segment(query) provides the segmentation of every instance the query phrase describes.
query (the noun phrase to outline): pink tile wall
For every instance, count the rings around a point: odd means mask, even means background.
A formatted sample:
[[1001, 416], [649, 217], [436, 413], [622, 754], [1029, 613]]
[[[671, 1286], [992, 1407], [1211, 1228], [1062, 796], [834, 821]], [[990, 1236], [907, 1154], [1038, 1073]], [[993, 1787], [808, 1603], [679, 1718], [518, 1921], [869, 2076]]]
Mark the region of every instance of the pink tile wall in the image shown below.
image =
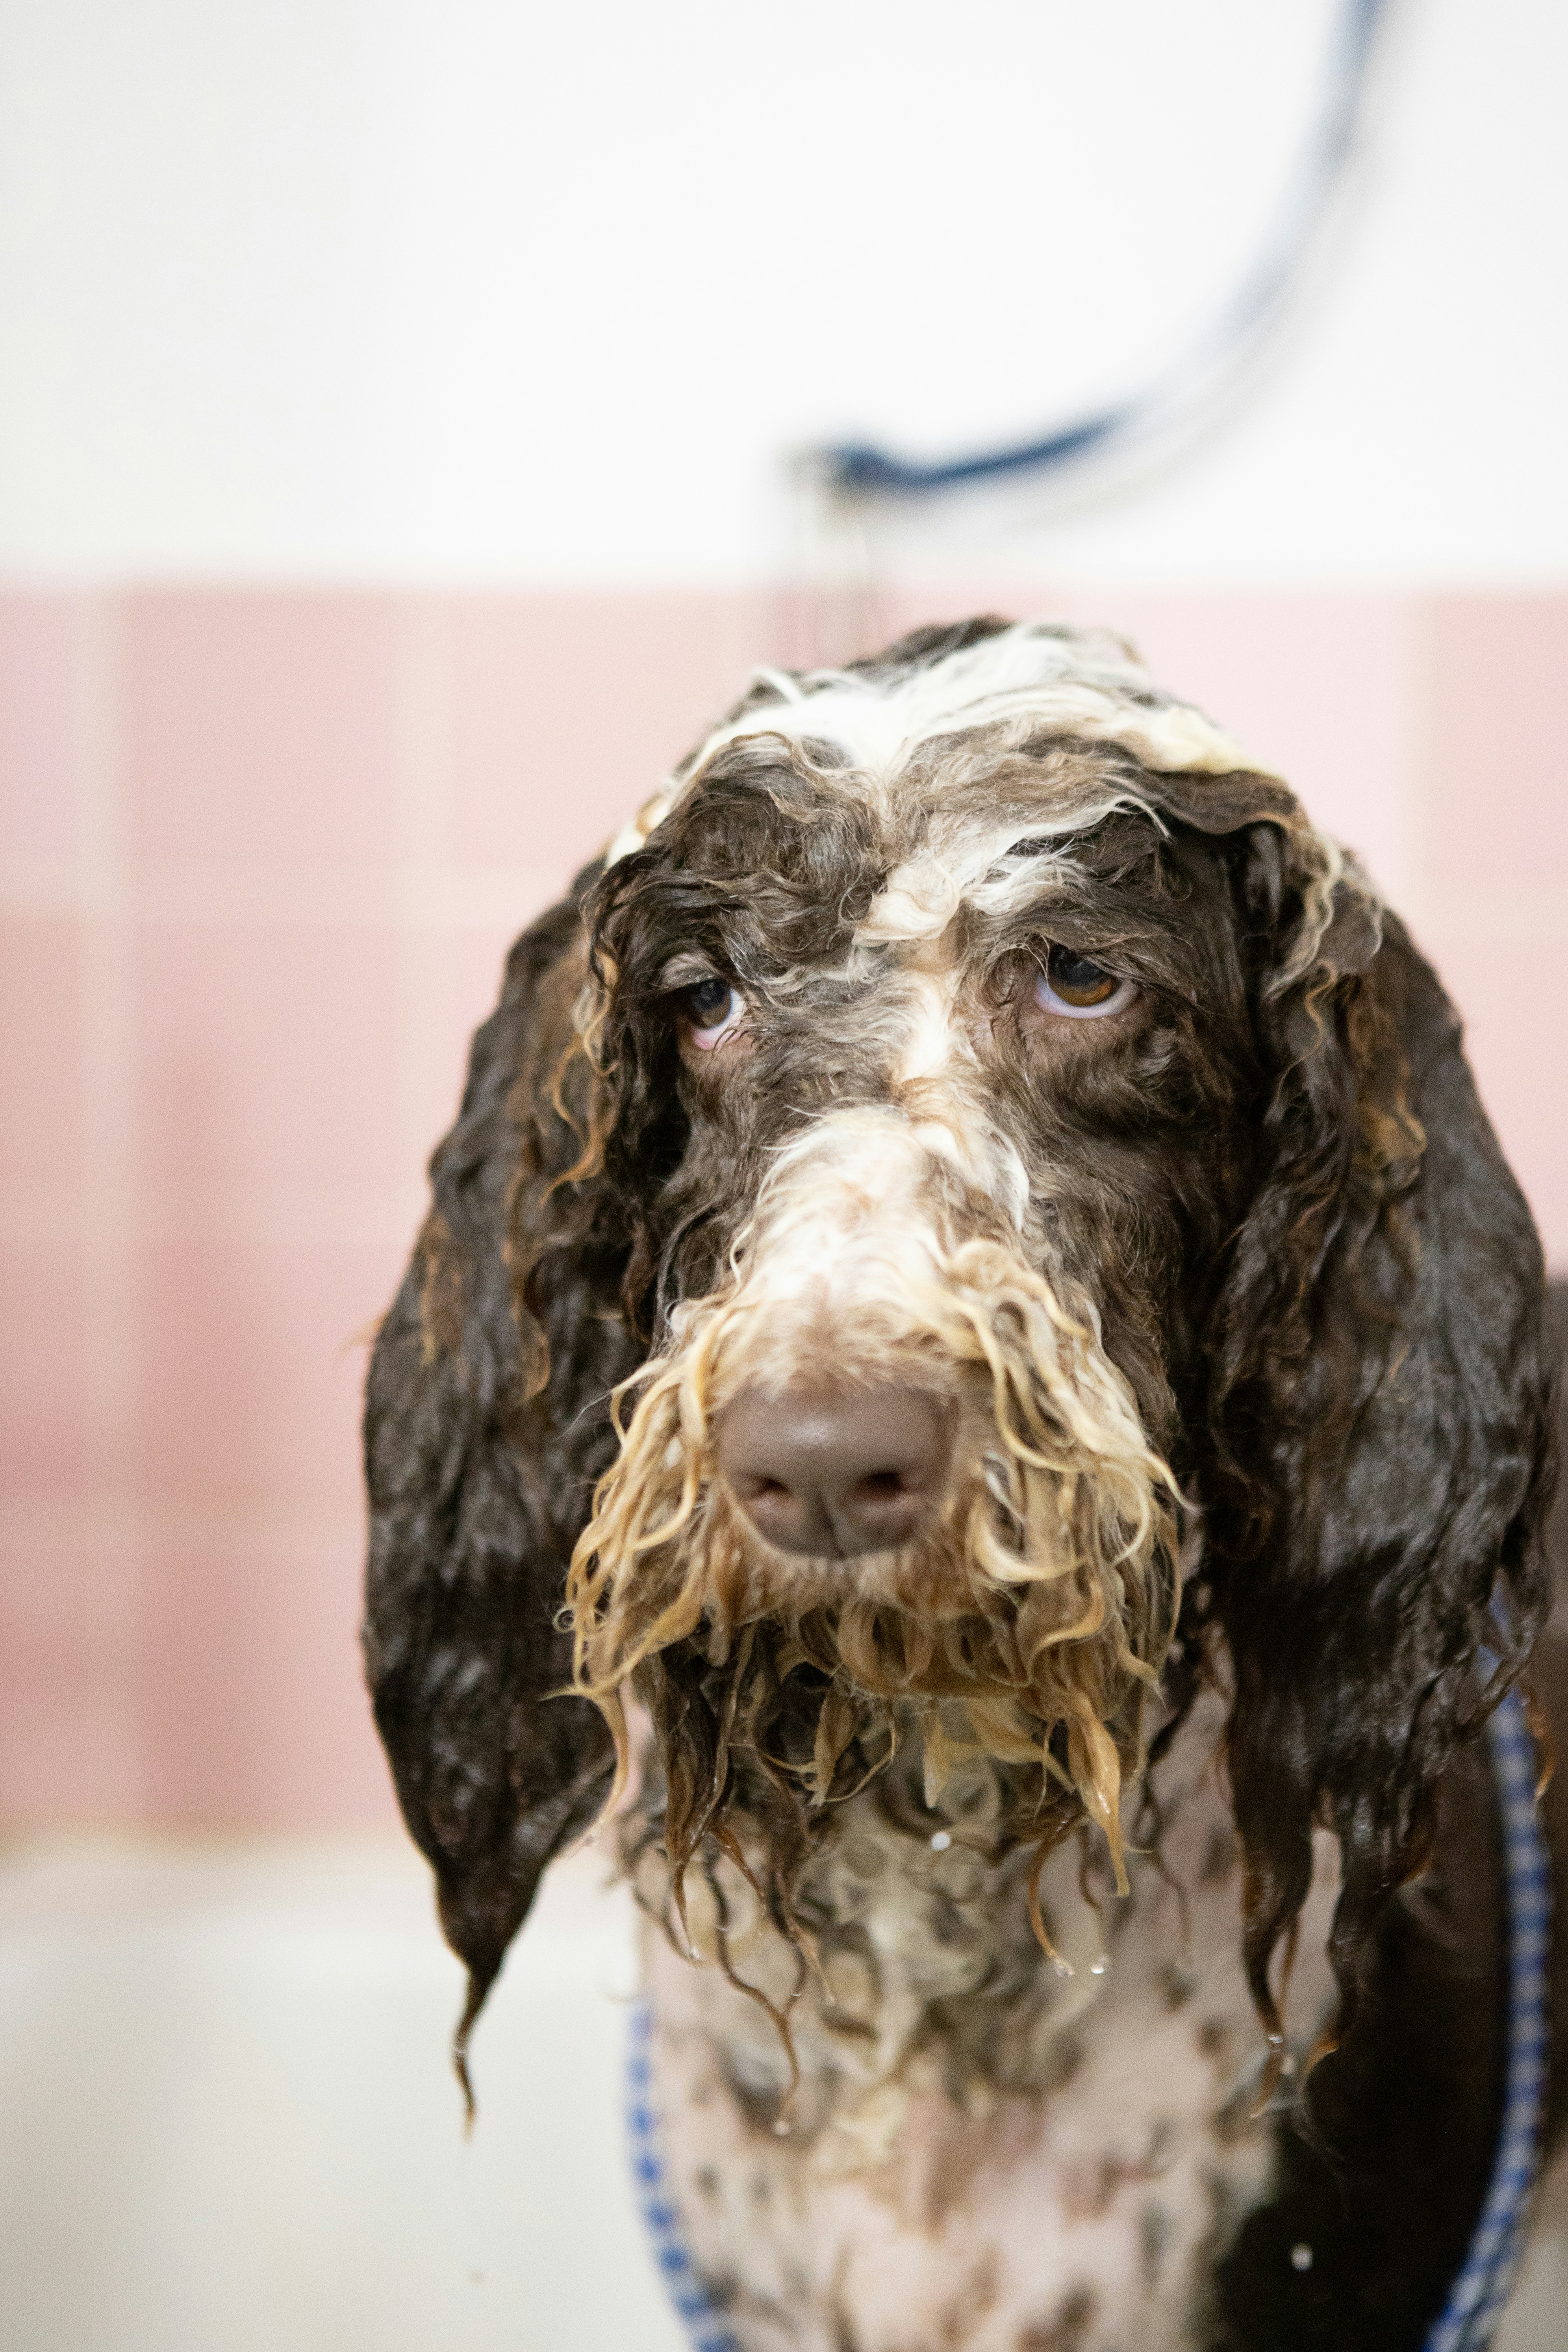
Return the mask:
[[[356, 1433], [363, 1333], [390, 1294], [420, 1209], [422, 1163], [454, 1106], [468, 1034], [490, 1005], [506, 942], [645, 794], [756, 661], [790, 654], [786, 609], [742, 593], [378, 595], [185, 592], [102, 597], [0, 595], [0, 1810], [7, 1819], [337, 1825], [389, 1818], [389, 1798], [359, 1689], [354, 1637], [362, 1538]], [[1559, 1262], [1568, 1263], [1568, 1121], [1555, 1081], [1568, 1024], [1568, 804], [1555, 755], [1555, 683], [1568, 657], [1568, 598], [1062, 593], [1023, 598], [1011, 588], [880, 594], [868, 628], [881, 634], [985, 604], [1110, 620], [1298, 787], [1412, 913], [1468, 1015], [1483, 1088]]]
[[360, 1691], [356, 1636], [363, 1537], [356, 1440], [364, 1335], [390, 1297], [420, 1212], [424, 1160], [455, 1108], [468, 1034], [492, 1005], [506, 945], [668, 767], [766, 646], [766, 608], [744, 595], [446, 597], [174, 592], [100, 598], [0, 597], [0, 1816], [14, 1821], [341, 1824], [390, 1818], [390, 1796]]
[[127, 853], [135, 871], [165, 878], [192, 867], [226, 875], [384, 872], [396, 862], [401, 611], [389, 597], [274, 593], [227, 596], [186, 593], [132, 598], [121, 611], [121, 709]]
[[0, 593], [0, 858], [10, 884], [49, 878], [59, 884], [70, 874], [78, 851], [86, 706], [83, 686], [87, 649], [84, 610], [79, 601], [63, 594]]
[[1568, 767], [1561, 714], [1568, 674], [1568, 596], [1508, 597], [1471, 595], [1447, 598], [1429, 610], [1420, 715], [1423, 793], [1417, 812], [1425, 940], [1468, 1022], [1471, 1058], [1509, 1157], [1531, 1199], [1554, 1262], [1568, 1268]]

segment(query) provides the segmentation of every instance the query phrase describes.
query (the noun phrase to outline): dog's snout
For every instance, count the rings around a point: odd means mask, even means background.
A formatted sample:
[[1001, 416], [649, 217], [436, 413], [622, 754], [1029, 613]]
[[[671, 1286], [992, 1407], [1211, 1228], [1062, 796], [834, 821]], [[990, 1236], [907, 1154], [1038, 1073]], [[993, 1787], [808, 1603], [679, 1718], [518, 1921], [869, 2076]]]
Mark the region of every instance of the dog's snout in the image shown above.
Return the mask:
[[866, 1391], [796, 1385], [777, 1395], [748, 1390], [725, 1412], [719, 1433], [719, 1465], [737, 1502], [756, 1530], [780, 1549], [803, 1554], [857, 1554], [894, 1548], [911, 1538], [932, 1514], [947, 1485], [952, 1453], [952, 1415], [944, 1400], [924, 1390], [902, 1387]]

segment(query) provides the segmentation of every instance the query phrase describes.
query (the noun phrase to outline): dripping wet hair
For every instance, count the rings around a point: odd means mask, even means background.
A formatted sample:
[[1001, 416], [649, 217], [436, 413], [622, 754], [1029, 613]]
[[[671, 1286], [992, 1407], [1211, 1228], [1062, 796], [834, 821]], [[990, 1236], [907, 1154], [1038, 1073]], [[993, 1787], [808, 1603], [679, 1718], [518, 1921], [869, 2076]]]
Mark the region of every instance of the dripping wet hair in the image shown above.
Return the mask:
[[[1227, 1694], [1225, 1759], [1245, 1862], [1244, 1944], [1254, 2002], [1279, 2042], [1279, 1954], [1307, 1895], [1314, 1827], [1336, 1833], [1343, 1873], [1331, 1948], [1348, 2032], [1383, 1906], [1427, 1856], [1444, 1769], [1522, 1665], [1545, 1610], [1539, 1534], [1550, 1473], [1551, 1373], [1538, 1244], [1472, 1087], [1455, 1016], [1427, 963], [1277, 782], [1243, 769], [1160, 763], [1162, 713], [1131, 697], [1113, 735], [1078, 688], [1065, 725], [935, 729], [908, 759], [975, 826], [1013, 803], [1031, 765], [1105, 782], [1069, 841], [1080, 875], [1076, 947], [1115, 934], [1154, 1003], [1137, 1088], [1090, 1076], [1052, 1118], [1069, 1321], [1083, 1301], [1170, 1476], [1189, 1567], [1169, 1658], [1171, 1585], [1152, 1549], [1143, 1614], [1123, 1622], [1089, 1676], [1122, 1780], [1135, 1778], [1151, 1728], [1139, 1669], [1163, 1666], [1165, 1730], [1205, 1676]], [[459, 1120], [434, 1160], [431, 1216], [375, 1349], [365, 1414], [372, 1516], [366, 1654], [377, 1714], [409, 1826], [435, 1868], [445, 1929], [471, 1975], [465, 2033], [551, 1859], [600, 1813], [616, 1776], [618, 1681], [629, 1673], [655, 1723], [667, 1850], [677, 1874], [747, 1817], [763, 1832], [772, 1915], [798, 1939], [793, 1890], [837, 1801], [890, 1752], [905, 1695], [852, 1669], [827, 1618], [675, 1616], [658, 1638], [595, 1654], [624, 1564], [593, 1537], [614, 1494], [623, 1424], [680, 1346], [680, 1310], [715, 1294], [775, 1155], [854, 1073], [857, 1007], [872, 1000], [849, 950], [889, 878], [877, 805], [852, 787], [857, 761], [765, 682], [689, 767], [663, 818], [518, 941], [497, 1012], [477, 1036]], [[669, 999], [709, 968], [784, 1010], [748, 1092], [683, 1078]], [[1022, 1839], [1047, 1846], [1081, 1820], [1093, 1774], [1070, 1754], [1072, 1710], [1034, 1722], [1038, 1769], [992, 1740]], [[848, 677], [865, 698], [910, 691], [1001, 633], [1001, 624], [910, 639]], [[1004, 1068], [997, 1087], [1016, 1129], [1026, 1092]], [[943, 1737], [941, 1693], [919, 1692], [927, 1736]], [[1016, 865], [1037, 855], [1042, 836], [1018, 822]]]

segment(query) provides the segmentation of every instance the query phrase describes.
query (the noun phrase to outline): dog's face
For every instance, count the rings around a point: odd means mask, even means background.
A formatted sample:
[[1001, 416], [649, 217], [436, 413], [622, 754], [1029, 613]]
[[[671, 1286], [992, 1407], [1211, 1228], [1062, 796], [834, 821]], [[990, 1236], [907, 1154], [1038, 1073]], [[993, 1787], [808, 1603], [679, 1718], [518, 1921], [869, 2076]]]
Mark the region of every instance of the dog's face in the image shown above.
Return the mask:
[[[1376, 944], [1371, 898], [1271, 782], [1251, 775], [1192, 711], [1140, 696], [1141, 676], [1109, 646], [1017, 629], [753, 710], [699, 754], [673, 807], [596, 891], [589, 1026], [621, 1092], [623, 1162], [665, 1162], [646, 1210], [658, 1324], [622, 1448], [581, 1546], [573, 1592], [583, 1683], [606, 1698], [643, 1661], [682, 1643], [736, 1675], [742, 1717], [790, 1657], [826, 1678], [804, 1783], [826, 1801], [845, 1748], [913, 1707], [934, 1789], [955, 1751], [993, 1755], [1072, 1790], [1120, 1854], [1120, 1786], [1139, 1760], [1141, 1710], [1175, 1628], [1177, 1519], [1205, 1385], [1198, 1352], [1233, 1230], [1256, 1188], [1269, 1090], [1258, 1016], [1268, 989], [1313, 964], [1335, 914], [1363, 961]], [[1289, 892], [1263, 934], [1255, 829]]]
[[769, 1810], [779, 1890], [833, 1803], [915, 1729], [934, 1786], [956, 1753], [987, 1757], [1040, 1848], [1087, 1811], [1118, 1851], [1122, 1791], [1142, 1760], [1143, 1697], [1162, 1673], [1175, 1706], [1205, 1666], [1230, 1695], [1226, 1760], [1247, 1867], [1245, 1944], [1253, 1997], [1277, 2030], [1268, 1960], [1307, 1894], [1313, 1824], [1337, 1830], [1344, 1874], [1332, 1953], [1348, 2013], [1380, 1906], [1426, 1855], [1444, 1767], [1473, 1728], [1482, 1647], [1518, 1671], [1546, 1602], [1537, 1535], [1550, 1477], [1552, 1372], [1534, 1233], [1474, 1096], [1451, 1009], [1400, 927], [1292, 797], [1108, 639], [984, 621], [909, 640], [851, 673], [764, 677], [613, 849], [598, 882], [518, 941], [497, 1016], [479, 1032], [461, 1118], [434, 1161], [434, 1212], [374, 1363], [366, 1421], [373, 1513], [368, 1652], [380, 1723], [478, 2005], [550, 1856], [605, 1798], [625, 1735], [619, 1694], [635, 1682], [659, 1737], [676, 1877], [745, 1789]]

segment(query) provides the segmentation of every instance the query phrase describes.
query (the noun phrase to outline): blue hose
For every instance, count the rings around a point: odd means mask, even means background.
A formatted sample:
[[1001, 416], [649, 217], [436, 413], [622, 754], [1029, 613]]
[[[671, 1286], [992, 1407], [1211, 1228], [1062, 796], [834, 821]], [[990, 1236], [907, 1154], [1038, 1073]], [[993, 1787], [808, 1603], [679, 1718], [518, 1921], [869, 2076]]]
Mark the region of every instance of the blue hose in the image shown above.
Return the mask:
[[877, 444], [837, 444], [810, 454], [806, 461], [828, 492], [845, 497], [919, 496], [1014, 474], [1051, 470], [1153, 428], [1182, 405], [1182, 379], [1198, 371], [1205, 381], [1240, 360], [1279, 309], [1313, 239], [1355, 144], [1374, 37], [1390, 0], [1347, 0], [1333, 52], [1321, 107], [1278, 220], [1257, 262], [1222, 310], [1173, 364], [1135, 395], [1017, 445], [969, 454], [930, 464], [912, 462]]

